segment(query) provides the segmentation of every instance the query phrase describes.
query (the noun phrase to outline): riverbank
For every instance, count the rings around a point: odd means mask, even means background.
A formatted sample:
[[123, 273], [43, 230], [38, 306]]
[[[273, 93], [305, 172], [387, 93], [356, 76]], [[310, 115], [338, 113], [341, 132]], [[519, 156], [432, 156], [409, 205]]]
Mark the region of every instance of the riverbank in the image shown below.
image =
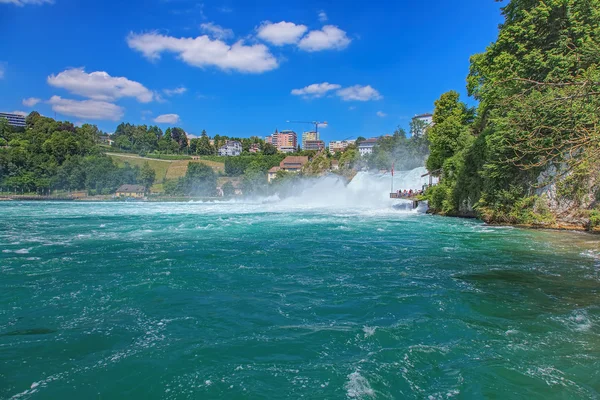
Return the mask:
[[443, 213], [429, 208], [427, 211], [428, 214], [446, 217], [464, 219], [476, 219], [481, 221], [490, 226], [508, 226], [527, 229], [555, 231], [571, 231], [584, 232], [594, 234], [600, 234], [600, 227], [594, 227], [589, 224], [581, 223], [555, 222], [546, 224], [542, 223], [518, 223], [502, 222], [491, 220], [487, 220], [479, 216], [474, 212], [470, 212], [450, 214]]

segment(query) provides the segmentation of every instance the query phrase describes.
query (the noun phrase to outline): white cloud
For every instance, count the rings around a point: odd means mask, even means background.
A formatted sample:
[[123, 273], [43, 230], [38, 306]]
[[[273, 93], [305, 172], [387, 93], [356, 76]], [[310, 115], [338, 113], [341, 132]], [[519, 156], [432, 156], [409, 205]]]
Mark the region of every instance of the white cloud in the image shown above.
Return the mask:
[[234, 70], [247, 73], [260, 73], [278, 68], [278, 62], [265, 45], [257, 44], [248, 46], [239, 41], [230, 46], [221, 40], [212, 40], [206, 35], [193, 38], [179, 38], [161, 35], [157, 33], [139, 34], [130, 33], [127, 39], [129, 47], [138, 51], [152, 61], [160, 58], [161, 53], [166, 52], [176, 53], [182, 61], [193, 66], [200, 67], [215, 66], [224, 70]]
[[[322, 97], [331, 91], [336, 90], [336, 95], [345, 101], [362, 101], [379, 100], [383, 98], [379, 92], [369, 85], [366, 86], [356, 85], [344, 88], [338, 84], [332, 84], [324, 81], [323, 83], [313, 84], [300, 89], [294, 89], [291, 91], [291, 95], [302, 96], [305, 98], [317, 98]], [[350, 107], [349, 110], [352, 110], [356, 107]]]
[[181, 120], [180, 119], [179, 115], [175, 114], [164, 114], [156, 117], [153, 121], [157, 123], [162, 123], [173, 124], [177, 123]]
[[218, 25], [208, 22], [209, 23], [204, 23], [200, 25], [200, 29], [205, 33], [217, 39], [226, 39], [234, 37], [234, 33], [233, 30], [224, 28]]
[[186, 92], [187, 90], [187, 88], [183, 87], [177, 87], [179, 88], [171, 89], [164, 89], [163, 91], [167, 96], [180, 95]]
[[327, 82], [316, 84], [312, 84], [303, 88], [299, 89], [293, 89], [291, 92], [292, 95], [301, 96], [308, 98], [318, 98], [323, 96], [329, 92], [333, 90], [339, 89], [342, 87], [337, 84], [331, 84]]
[[318, 14], [319, 21], [322, 22], [326, 22], [328, 20], [328, 16], [327, 15], [324, 11], [320, 11]]
[[376, 114], [377, 116], [382, 118], [387, 116], [387, 114], [381, 111], [378, 111]]
[[48, 102], [52, 107], [53, 111], [61, 114], [84, 119], [105, 120], [111, 120], [115, 121], [120, 119], [124, 113], [124, 108], [108, 102], [95, 100], [86, 100], [80, 101], [78, 100], [64, 99], [59, 96], [53, 96]]
[[11, 4], [22, 7], [26, 5], [36, 5], [49, 4], [53, 4], [55, 0], [0, 0], [0, 4]]
[[31, 98], [24, 99], [22, 100], [22, 104], [28, 107], [32, 107], [39, 103], [42, 100], [38, 98], [31, 97]]
[[269, 21], [264, 21], [257, 30], [258, 32], [257, 36], [262, 39], [276, 46], [282, 46], [288, 44], [293, 44], [298, 43], [298, 41], [307, 30], [308, 28], [304, 25], [297, 25], [291, 22], [282, 21], [278, 23], [272, 23]]
[[362, 101], [379, 100], [383, 98], [379, 92], [375, 89], [369, 85], [365, 86], [357, 85], [352, 86], [338, 90], [336, 94], [340, 97], [345, 101]]
[[72, 68], [59, 73], [58, 75], [50, 75], [47, 80], [50, 85], [65, 89], [69, 92], [96, 100], [111, 101], [124, 97], [135, 97], [139, 101], [145, 103], [152, 101], [153, 97], [153, 93], [140, 83], [130, 80], [124, 77], [111, 77], [108, 73], [101, 71], [86, 73], [83, 68]]
[[6, 65], [6, 63], [2, 62], [0, 62], [0, 79], [3, 79], [5, 75]]
[[352, 111], [356, 109], [356, 107], [355, 106], [351, 106], [347, 109], [350, 111]]
[[345, 48], [350, 44], [351, 40], [347, 36], [346, 32], [333, 25], [326, 25], [320, 30], [310, 31], [299, 43], [299, 48], [306, 51], [311, 52], [332, 49], [340, 50]]

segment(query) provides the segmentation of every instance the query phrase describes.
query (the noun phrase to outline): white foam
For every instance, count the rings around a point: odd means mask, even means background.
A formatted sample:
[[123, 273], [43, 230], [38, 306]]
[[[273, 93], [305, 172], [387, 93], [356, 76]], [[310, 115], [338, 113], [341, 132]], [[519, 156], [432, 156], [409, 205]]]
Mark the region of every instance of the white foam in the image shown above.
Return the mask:
[[575, 311], [573, 315], [569, 317], [569, 321], [573, 324], [574, 330], [579, 331], [588, 331], [592, 326], [592, 322], [589, 317], [585, 311]]
[[371, 387], [367, 379], [362, 376], [358, 370], [348, 375], [348, 382], [346, 382], [345, 386], [347, 397], [352, 398], [358, 398], [375, 397], [375, 392]]
[[375, 327], [364, 326], [363, 329], [364, 334], [365, 338], [372, 336], [375, 332], [377, 328]]

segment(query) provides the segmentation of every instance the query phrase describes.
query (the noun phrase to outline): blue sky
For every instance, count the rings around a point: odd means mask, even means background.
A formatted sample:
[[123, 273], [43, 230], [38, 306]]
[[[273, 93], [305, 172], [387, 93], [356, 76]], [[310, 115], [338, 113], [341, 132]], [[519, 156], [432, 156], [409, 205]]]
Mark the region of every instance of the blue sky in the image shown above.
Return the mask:
[[195, 0], [95, 1], [87, 0], [0, 0], [0, 111], [36, 111], [59, 119], [97, 124], [103, 131], [112, 132], [120, 121], [183, 127], [188, 133], [198, 134], [205, 128], [209, 135], [266, 136], [276, 129], [309, 130], [309, 125], [287, 124], [287, 120], [325, 120], [330, 123], [320, 136], [326, 141], [359, 136], [375, 136], [392, 132], [396, 126], [407, 128], [411, 116], [433, 110], [433, 102], [444, 92], [454, 88], [466, 97], [465, 84], [470, 55], [481, 51], [496, 38], [501, 5], [491, 0], [368, 1], [262, 0], [251, 2], [240, 0], [199, 1]]

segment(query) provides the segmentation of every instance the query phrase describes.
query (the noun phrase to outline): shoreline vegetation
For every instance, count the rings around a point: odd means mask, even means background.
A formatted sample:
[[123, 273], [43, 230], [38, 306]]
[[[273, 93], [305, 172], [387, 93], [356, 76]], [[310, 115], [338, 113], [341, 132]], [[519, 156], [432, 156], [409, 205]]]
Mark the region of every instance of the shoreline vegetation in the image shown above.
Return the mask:
[[505, 20], [500, 26], [498, 37], [484, 52], [472, 56], [467, 81], [468, 94], [477, 101], [477, 107], [468, 107], [455, 91], [444, 93], [435, 103], [432, 126], [426, 129], [431, 151], [426, 166], [440, 178], [440, 183], [425, 193], [432, 213], [450, 216], [475, 216], [490, 224], [596, 231], [600, 228], [600, 55], [600, 3], [571, 0], [542, 2], [513, 0], [501, 9]]

